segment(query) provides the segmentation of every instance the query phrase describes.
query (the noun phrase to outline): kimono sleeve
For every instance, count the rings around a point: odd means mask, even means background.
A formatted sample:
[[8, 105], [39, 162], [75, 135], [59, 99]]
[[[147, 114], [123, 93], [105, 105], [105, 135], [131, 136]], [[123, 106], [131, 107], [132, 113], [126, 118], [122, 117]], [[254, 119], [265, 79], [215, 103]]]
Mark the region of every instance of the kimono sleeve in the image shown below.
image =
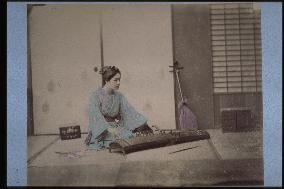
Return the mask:
[[130, 104], [124, 96], [120, 93], [121, 102], [120, 111], [122, 120], [122, 124], [126, 127], [131, 130], [133, 130], [138, 127], [143, 125], [147, 122], [147, 118], [143, 116], [143, 115], [136, 111], [134, 107]]
[[99, 97], [97, 93], [95, 92], [93, 92], [90, 98], [89, 107], [89, 129], [92, 133], [92, 139], [95, 139], [107, 129], [111, 127], [105, 119], [101, 112], [100, 107]]

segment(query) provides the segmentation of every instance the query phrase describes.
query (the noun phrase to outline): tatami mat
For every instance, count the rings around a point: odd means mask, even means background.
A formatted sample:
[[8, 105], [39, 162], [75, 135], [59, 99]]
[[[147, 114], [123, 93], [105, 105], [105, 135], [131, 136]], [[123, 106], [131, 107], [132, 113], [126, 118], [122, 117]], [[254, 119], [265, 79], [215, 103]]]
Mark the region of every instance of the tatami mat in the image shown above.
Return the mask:
[[59, 136], [55, 135], [44, 135], [42, 136], [29, 136], [28, 139], [28, 159], [29, 159], [34, 156], [38, 153], [40, 152], [53, 143], [58, 139], [59, 139]]
[[[82, 135], [82, 138], [70, 140], [57, 140], [54, 136], [33, 138], [29, 143], [29, 152], [34, 154], [42, 148], [45, 148], [28, 165], [28, 185], [53, 186], [182, 186], [209, 185], [261, 185], [263, 181], [262, 136], [261, 132], [224, 133], [219, 129], [208, 130], [212, 139], [191, 142], [170, 146], [136, 152], [128, 154], [124, 156], [120, 153], [110, 153], [107, 149], [99, 152], [87, 150], [84, 142], [86, 135]], [[50, 145], [53, 140], [57, 141]], [[47, 148], [43, 144], [49, 145]]]
[[60, 139], [34, 159], [28, 166], [31, 167], [57, 166], [72, 165], [100, 164], [113, 164], [118, 163], [122, 161], [125, 161], [125, 157], [119, 154], [110, 153], [106, 150], [101, 151], [97, 151], [87, 150], [86, 145], [85, 147], [84, 141], [86, 136], [84, 134], [81, 138], [69, 140], [60, 140]]
[[210, 147], [207, 140], [199, 140], [201, 141], [197, 141], [185, 143], [154, 149], [146, 150], [128, 154], [126, 160], [129, 161], [159, 161], [178, 160], [194, 160], [213, 159], [217, 159], [217, 157], [213, 150]]
[[220, 155], [222, 159], [244, 159], [259, 158], [263, 158], [263, 140], [262, 133], [261, 131], [241, 132], [223, 133], [221, 129], [209, 129], [211, 130], [207, 130], [211, 136], [211, 140], [215, 148]]

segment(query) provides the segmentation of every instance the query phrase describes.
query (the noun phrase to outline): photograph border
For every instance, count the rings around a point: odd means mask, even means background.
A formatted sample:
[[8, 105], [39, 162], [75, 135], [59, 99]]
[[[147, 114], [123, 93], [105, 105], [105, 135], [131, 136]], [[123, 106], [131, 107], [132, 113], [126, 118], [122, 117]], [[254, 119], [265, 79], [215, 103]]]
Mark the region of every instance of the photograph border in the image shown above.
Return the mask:
[[[8, 2], [7, 5], [7, 186], [27, 186], [27, 91], [27, 5], [35, 2]], [[264, 186], [282, 186], [282, 2], [259, 2], [261, 6], [261, 30], [262, 34], [263, 68], [262, 78], [263, 82], [263, 131], [264, 173]], [[49, 3], [54, 5], [54, 2]], [[183, 2], [186, 3], [193, 3], [191, 2]], [[39, 2], [42, 3], [49, 4], [44, 2]], [[90, 4], [90, 2], [84, 4]]]

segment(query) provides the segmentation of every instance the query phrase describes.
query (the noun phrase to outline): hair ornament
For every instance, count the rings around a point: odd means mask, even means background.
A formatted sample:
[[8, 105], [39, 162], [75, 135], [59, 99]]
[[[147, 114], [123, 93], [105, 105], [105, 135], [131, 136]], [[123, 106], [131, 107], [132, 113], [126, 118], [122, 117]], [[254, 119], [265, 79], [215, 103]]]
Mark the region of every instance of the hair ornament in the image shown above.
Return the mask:
[[119, 69], [117, 67], [113, 66], [104, 66], [100, 69], [99, 74], [103, 74], [101, 75], [105, 74], [106, 71], [111, 70], [116, 71]]

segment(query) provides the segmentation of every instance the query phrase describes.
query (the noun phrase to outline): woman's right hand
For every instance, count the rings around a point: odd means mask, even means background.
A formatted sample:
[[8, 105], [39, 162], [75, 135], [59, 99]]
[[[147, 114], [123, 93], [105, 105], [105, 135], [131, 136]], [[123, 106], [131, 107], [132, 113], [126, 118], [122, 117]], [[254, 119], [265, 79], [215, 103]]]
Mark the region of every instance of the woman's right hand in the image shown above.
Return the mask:
[[117, 128], [108, 128], [108, 130], [107, 128], [108, 132], [110, 132], [113, 136], [115, 138], [119, 138], [119, 133]]

